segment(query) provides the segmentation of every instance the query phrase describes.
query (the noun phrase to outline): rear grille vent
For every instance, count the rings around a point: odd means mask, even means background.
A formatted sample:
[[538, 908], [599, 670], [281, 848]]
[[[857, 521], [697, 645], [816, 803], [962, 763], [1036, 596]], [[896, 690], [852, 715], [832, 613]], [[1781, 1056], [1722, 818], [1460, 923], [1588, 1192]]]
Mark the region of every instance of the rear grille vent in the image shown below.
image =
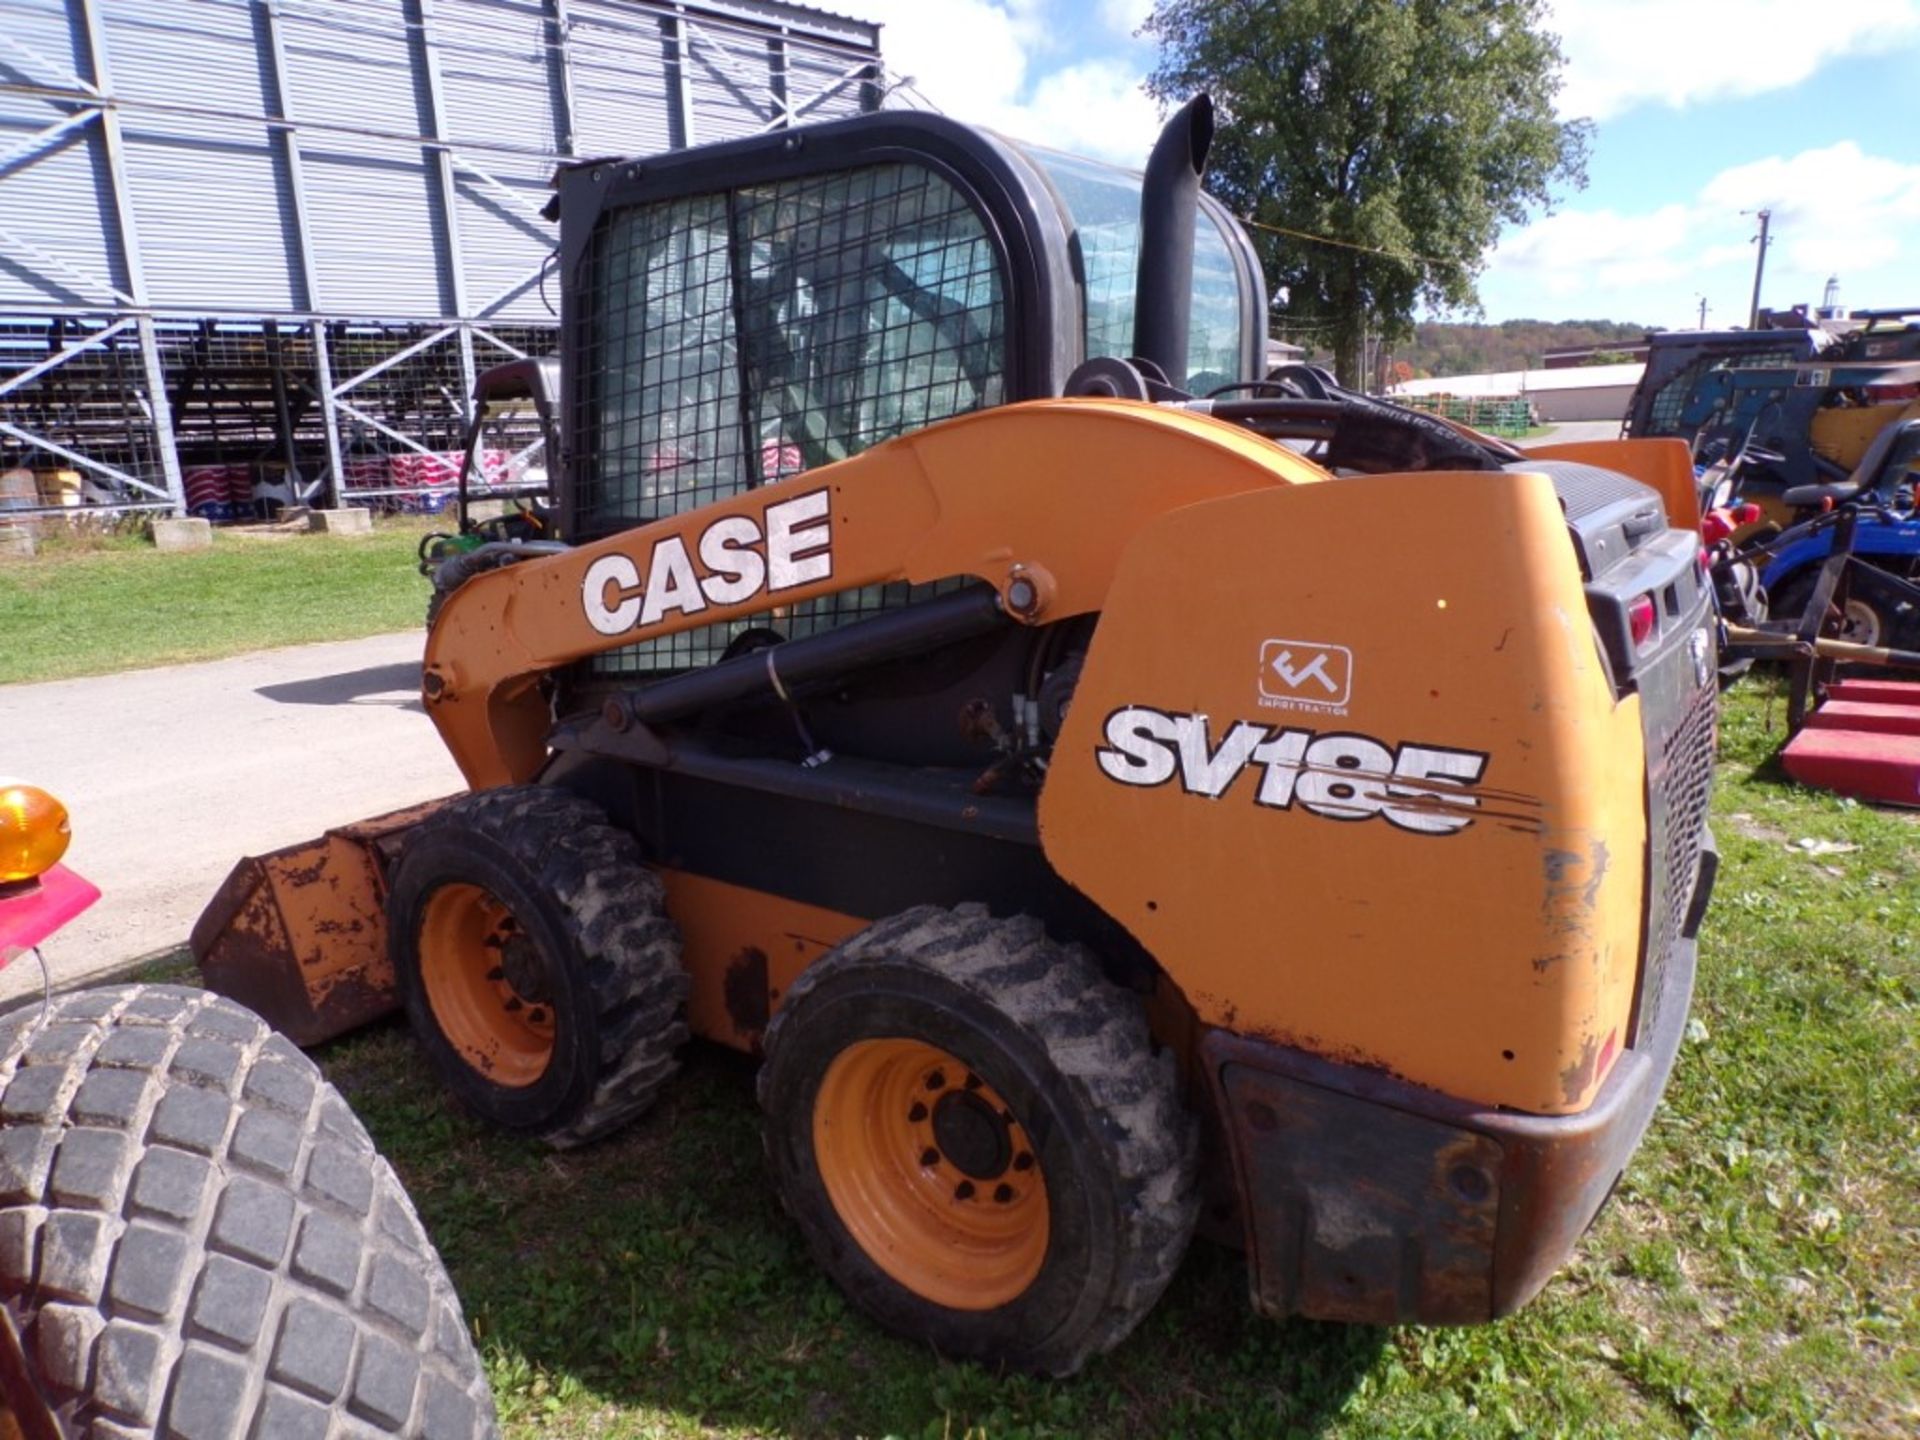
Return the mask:
[[1617, 472], [1575, 462], [1532, 462], [1511, 463], [1506, 469], [1514, 471], [1536, 471], [1547, 474], [1551, 478], [1568, 520], [1575, 525], [1589, 516], [1640, 491], [1635, 482]]
[[[1648, 955], [1640, 991], [1636, 1041], [1655, 1030], [1666, 969], [1679, 938], [1693, 895], [1708, 812], [1712, 778], [1716, 688], [1711, 684], [1699, 687], [1664, 735], [1649, 734], [1650, 749], [1657, 738], [1660, 768], [1650, 779], [1649, 812], [1649, 847], [1657, 862], [1650, 880], [1647, 915]], [[1685, 648], [1681, 646], [1668, 663], [1690, 664]]]

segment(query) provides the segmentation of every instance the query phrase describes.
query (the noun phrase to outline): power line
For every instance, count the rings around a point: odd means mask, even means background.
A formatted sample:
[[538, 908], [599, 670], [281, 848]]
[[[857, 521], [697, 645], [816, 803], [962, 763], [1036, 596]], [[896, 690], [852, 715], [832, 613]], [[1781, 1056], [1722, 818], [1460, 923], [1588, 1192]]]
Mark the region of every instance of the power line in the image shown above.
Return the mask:
[[1452, 262], [1440, 258], [1364, 245], [1261, 222], [1249, 216], [1240, 216], [1242, 223], [1258, 229], [1314, 243], [1348, 249], [1412, 264], [1444, 265]]

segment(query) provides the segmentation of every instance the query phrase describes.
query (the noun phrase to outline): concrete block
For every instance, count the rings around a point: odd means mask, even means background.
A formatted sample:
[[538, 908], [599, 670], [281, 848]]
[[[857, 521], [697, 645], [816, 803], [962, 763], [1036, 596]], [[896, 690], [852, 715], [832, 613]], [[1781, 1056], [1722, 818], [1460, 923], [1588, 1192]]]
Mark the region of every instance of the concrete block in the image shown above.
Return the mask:
[[36, 537], [32, 529], [19, 525], [0, 525], [0, 560], [33, 558], [37, 551]]
[[316, 509], [309, 514], [309, 526], [312, 531], [334, 534], [371, 534], [371, 510], [364, 507], [344, 507], [335, 509]]
[[153, 521], [153, 535], [156, 549], [165, 553], [189, 552], [210, 549], [212, 545], [212, 526], [208, 519], [197, 517], [157, 518]]

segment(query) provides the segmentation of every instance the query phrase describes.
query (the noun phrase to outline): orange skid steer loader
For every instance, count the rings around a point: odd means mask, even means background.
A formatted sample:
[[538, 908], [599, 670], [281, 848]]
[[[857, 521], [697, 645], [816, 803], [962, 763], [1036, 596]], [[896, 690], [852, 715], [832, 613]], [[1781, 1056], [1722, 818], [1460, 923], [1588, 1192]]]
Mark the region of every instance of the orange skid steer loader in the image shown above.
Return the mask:
[[773, 1183], [824, 1269], [880, 1322], [953, 1353], [1061, 1375], [1122, 1340], [1166, 1287], [1201, 1213], [1247, 1248], [1254, 1302], [1268, 1311], [1368, 1322], [1478, 1323], [1523, 1305], [1569, 1253], [1629, 1159], [1676, 1057], [1713, 870], [1706, 826], [1717, 663], [1683, 446], [1641, 441], [1524, 456], [1494, 441], [1339, 390], [1318, 370], [1264, 368], [1266, 293], [1244, 232], [1198, 185], [1212, 125], [1204, 97], [1174, 116], [1142, 177], [919, 114], [880, 114], [639, 161], [575, 164], [557, 179], [562, 299], [555, 544], [485, 544], [442, 565], [424, 662], [424, 702], [472, 792], [240, 865], [194, 935], [207, 979], [312, 1042], [399, 1004], [457, 1095], [505, 1129], [576, 1145], [625, 1124], [662, 1093], [688, 1034], [757, 1054]]

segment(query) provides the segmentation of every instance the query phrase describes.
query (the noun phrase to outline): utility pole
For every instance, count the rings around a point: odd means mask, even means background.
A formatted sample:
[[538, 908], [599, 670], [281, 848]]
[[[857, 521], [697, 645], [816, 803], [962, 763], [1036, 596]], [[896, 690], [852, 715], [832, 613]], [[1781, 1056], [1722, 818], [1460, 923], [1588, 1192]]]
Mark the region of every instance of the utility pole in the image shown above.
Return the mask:
[[1703, 294], [1699, 298], [1699, 318], [1697, 328], [1703, 332], [1706, 327], [1706, 319], [1708, 311], [1707, 298]]
[[1761, 209], [1757, 212], [1759, 221], [1758, 246], [1753, 294], [1751, 303], [1749, 328], [1757, 328], [1760, 308], [1760, 299], [1766, 252], [1769, 244], [1770, 209]]

